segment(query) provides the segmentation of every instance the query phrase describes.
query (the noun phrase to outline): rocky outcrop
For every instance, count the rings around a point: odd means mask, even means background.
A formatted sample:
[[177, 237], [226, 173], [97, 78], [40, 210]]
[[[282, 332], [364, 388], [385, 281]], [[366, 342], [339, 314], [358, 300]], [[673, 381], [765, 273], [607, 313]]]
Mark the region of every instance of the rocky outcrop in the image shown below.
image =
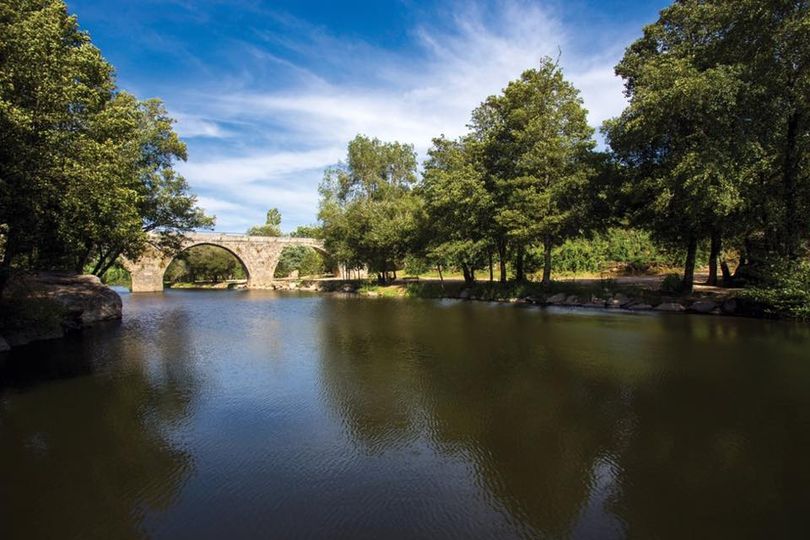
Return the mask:
[[4, 339], [12, 347], [40, 340], [62, 337], [66, 331], [76, 330], [104, 321], [122, 319], [122, 303], [119, 295], [100, 281], [97, 276], [44, 272], [40, 273], [15, 275], [8, 282], [3, 292], [3, 302], [13, 310], [12, 319], [5, 321], [7, 327], [2, 330]]

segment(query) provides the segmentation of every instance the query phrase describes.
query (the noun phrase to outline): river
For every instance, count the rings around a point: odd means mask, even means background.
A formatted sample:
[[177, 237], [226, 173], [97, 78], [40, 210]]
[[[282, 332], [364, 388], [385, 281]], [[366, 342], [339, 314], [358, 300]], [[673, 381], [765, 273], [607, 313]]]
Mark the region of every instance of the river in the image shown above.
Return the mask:
[[0, 370], [0, 539], [287, 538], [806, 538], [810, 528], [810, 330], [800, 325], [734, 318], [553, 309], [470, 302], [370, 299], [249, 291], [168, 291], [164, 294], [124, 295], [125, 320], [66, 340], [38, 344], [15, 351]]

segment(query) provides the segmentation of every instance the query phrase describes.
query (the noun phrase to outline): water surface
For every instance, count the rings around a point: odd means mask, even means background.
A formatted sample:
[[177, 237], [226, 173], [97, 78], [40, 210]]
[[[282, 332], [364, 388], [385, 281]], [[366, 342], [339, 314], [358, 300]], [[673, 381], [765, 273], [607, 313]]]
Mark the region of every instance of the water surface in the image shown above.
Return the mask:
[[810, 533], [810, 333], [806, 327], [765, 321], [678, 315], [635, 315], [594, 311], [551, 310], [469, 302], [407, 301], [276, 294], [258, 291], [168, 291], [164, 294], [124, 295], [125, 321], [87, 332], [82, 337], [19, 349], [0, 370], [0, 539], [55, 538], [61, 539], [326, 537], [331, 538], [802, 538]]

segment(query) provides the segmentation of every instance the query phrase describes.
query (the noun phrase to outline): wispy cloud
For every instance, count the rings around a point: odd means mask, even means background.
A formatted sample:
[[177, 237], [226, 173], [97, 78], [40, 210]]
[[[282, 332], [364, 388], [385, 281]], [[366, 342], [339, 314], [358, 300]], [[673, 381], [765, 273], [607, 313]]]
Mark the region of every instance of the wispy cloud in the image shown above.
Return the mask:
[[[455, 11], [438, 18], [439, 22], [413, 26], [410, 33], [412, 47], [406, 53], [381, 49], [366, 43], [344, 42], [294, 19], [284, 22], [297, 28], [298, 42], [285, 37], [282, 46], [295, 49], [297, 62], [257, 48], [254, 43], [244, 49], [245, 57], [257, 63], [255, 73], [241, 83], [229, 77], [226, 84], [213, 81], [201, 88], [178, 90], [173, 111], [179, 118], [179, 132], [191, 138], [192, 158], [181, 169], [206, 204], [217, 213], [219, 230], [239, 230], [252, 223], [261, 222], [268, 206], [281, 209], [286, 229], [314, 221], [317, 209], [317, 186], [325, 167], [343, 158], [346, 143], [357, 133], [414, 144], [418, 152], [423, 155], [433, 137], [443, 134], [454, 137], [464, 133], [472, 109], [490, 94], [496, 93], [524, 70], [535, 65], [542, 56], [559, 57], [568, 77], [580, 88], [593, 126], [619, 113], [624, 103], [620, 84], [611, 71], [621, 49], [596, 52], [585, 58], [566, 54], [571, 47], [571, 35], [555, 13], [541, 6], [514, 1], [502, 4], [500, 10], [474, 3], [456, 5]], [[234, 138], [226, 126], [241, 125], [240, 135]], [[273, 75], [284, 76], [285, 85], [273, 84]], [[335, 76], [335, 66], [341, 66], [341, 74]]]

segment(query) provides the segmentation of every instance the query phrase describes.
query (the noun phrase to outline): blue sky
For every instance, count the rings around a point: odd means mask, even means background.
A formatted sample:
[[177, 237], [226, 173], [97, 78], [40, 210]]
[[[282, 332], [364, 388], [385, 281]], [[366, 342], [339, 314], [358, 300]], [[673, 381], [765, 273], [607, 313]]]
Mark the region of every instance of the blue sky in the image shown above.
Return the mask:
[[117, 70], [119, 85], [142, 98], [161, 97], [178, 122], [177, 129], [189, 146], [189, 161], [177, 166], [199, 197], [201, 206], [217, 216], [217, 231], [240, 232], [262, 221], [268, 207], [280, 208], [285, 232], [316, 221], [318, 188], [324, 168], [344, 157], [347, 142], [357, 133], [411, 143], [422, 158], [433, 136], [461, 136], [473, 107], [543, 57], [560, 55], [566, 75], [581, 91], [593, 126], [620, 112], [623, 106], [622, 85], [612, 72], [625, 47], [641, 34], [642, 25], [656, 20], [658, 11], [670, 2], [659, 0], [601, 0], [417, 2], [413, 0], [342, 1], [174, 0], [68, 0], [69, 8]]

